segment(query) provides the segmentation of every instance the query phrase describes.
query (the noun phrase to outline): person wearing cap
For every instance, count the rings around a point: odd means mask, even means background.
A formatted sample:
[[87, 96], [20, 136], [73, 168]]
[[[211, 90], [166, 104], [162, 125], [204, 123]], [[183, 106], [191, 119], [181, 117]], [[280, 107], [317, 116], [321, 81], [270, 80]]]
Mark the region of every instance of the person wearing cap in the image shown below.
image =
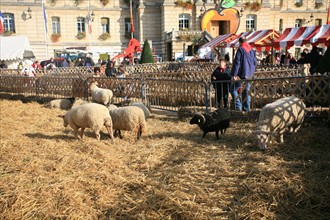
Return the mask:
[[255, 69], [257, 64], [256, 53], [246, 41], [246, 39], [244, 36], [239, 38], [240, 46], [237, 51], [233, 63], [231, 73], [232, 80], [233, 82], [230, 91], [233, 98], [234, 104], [236, 110], [245, 111], [250, 111], [250, 103], [251, 99], [249, 93], [251, 84], [246, 81], [246, 85], [242, 92], [242, 96], [243, 106], [238, 94], [240, 89], [242, 88], [242, 80], [248, 79], [252, 79], [254, 74]]

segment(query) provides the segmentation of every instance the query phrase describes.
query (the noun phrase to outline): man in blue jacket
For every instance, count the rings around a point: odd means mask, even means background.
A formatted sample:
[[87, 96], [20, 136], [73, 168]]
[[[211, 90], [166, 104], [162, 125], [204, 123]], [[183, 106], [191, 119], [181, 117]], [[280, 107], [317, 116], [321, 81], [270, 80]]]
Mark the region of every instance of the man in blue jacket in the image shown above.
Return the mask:
[[[239, 38], [240, 46], [236, 53], [235, 58], [233, 62], [231, 74], [233, 83], [230, 90], [232, 97], [234, 101], [236, 111], [237, 110], [250, 111], [250, 105], [251, 99], [249, 95], [250, 87], [250, 83], [245, 82], [245, 85], [239, 80], [244, 79], [252, 79], [254, 74], [257, 63], [256, 55], [254, 50], [252, 50], [251, 46], [246, 42], [246, 38], [244, 36]], [[242, 107], [241, 101], [238, 96], [242, 87], [245, 87], [242, 92], [242, 97], [243, 105]]]

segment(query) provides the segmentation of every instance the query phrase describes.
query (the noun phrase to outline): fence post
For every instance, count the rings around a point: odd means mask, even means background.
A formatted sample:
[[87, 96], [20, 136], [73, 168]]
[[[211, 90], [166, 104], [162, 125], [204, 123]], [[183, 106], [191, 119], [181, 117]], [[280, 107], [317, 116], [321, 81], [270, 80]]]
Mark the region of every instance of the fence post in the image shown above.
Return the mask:
[[36, 97], [39, 98], [39, 86], [40, 82], [39, 84], [39, 78], [36, 78], [35, 82], [36, 90]]
[[84, 96], [85, 100], [89, 101], [88, 100], [88, 82], [90, 77], [88, 77], [84, 82]]
[[145, 106], [146, 104], [146, 93], [145, 82], [142, 78], [141, 82], [141, 86], [142, 84], [141, 89], [141, 94], [142, 102]]
[[209, 101], [209, 88], [208, 83], [205, 83], [204, 81], [205, 91], [205, 101], [206, 113], [208, 113], [209, 112], [208, 107], [210, 102]]

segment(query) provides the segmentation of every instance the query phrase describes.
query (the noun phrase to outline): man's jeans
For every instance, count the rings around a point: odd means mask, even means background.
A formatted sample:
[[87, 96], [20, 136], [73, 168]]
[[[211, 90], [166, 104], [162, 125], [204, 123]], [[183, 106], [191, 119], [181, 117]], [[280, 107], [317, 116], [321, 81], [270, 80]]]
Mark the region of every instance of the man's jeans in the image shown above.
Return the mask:
[[[251, 98], [249, 94], [250, 88], [251, 87], [250, 83], [238, 81], [233, 83], [230, 89], [230, 92], [232, 96], [234, 102], [235, 108], [235, 110], [244, 111], [250, 111], [250, 106]], [[242, 95], [243, 105], [242, 107], [241, 101], [239, 97], [239, 93], [238, 91], [240, 88], [243, 82], [244, 85], [242, 86], [246, 86], [244, 90], [240, 92], [242, 92]], [[242, 108], [243, 106], [243, 110]]]

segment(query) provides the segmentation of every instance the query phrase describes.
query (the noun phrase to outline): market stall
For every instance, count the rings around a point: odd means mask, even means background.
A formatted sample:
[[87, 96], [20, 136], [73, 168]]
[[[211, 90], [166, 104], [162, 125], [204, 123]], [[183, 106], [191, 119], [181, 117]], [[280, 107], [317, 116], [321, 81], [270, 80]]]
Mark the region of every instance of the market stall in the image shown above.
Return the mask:
[[34, 58], [35, 57], [27, 37], [25, 36], [0, 36], [0, 60], [4, 60], [8, 67], [9, 68], [16, 68], [19, 62]]

